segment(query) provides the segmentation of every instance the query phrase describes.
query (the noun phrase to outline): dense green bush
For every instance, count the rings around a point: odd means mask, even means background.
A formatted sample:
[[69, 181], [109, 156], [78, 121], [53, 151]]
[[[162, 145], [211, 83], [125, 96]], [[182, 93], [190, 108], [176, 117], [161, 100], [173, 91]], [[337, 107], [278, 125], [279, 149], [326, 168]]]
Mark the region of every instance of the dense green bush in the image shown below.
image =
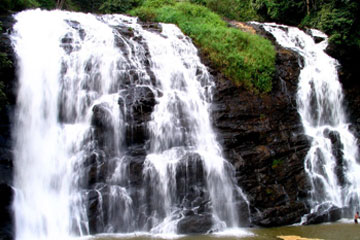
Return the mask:
[[56, 6], [55, 0], [36, 0], [38, 3], [39, 7], [46, 9], [54, 9]]
[[170, 5], [172, 6], [176, 4], [177, 0], [145, 0], [142, 5], [143, 7], [152, 8], [159, 8], [163, 6]]
[[304, 0], [294, 0], [290, 1], [286, 0], [251, 0], [250, 3], [251, 6], [262, 19], [266, 21], [271, 21], [288, 24], [293, 25], [297, 25], [303, 18], [306, 14], [306, 8]]
[[360, 49], [360, 17], [358, 13], [360, 12], [360, 1], [334, 0], [329, 0], [327, 1], [323, 0], [317, 7], [317, 11], [314, 11], [303, 20], [302, 25], [317, 28], [321, 30], [330, 35], [330, 41], [338, 46], [348, 48], [355, 48]]
[[99, 8], [100, 11], [106, 13], [124, 13], [142, 4], [142, 0], [106, 0]]
[[353, 56], [360, 52], [360, 1], [356, 0], [290, 0], [221, 0], [188, 0], [191, 2], [206, 6], [226, 18], [243, 21], [251, 20], [262, 21], [270, 21], [285, 24], [303, 27], [318, 28], [330, 36], [329, 40], [335, 50], [333, 54], [340, 59], [347, 59], [348, 62], [354, 61]]
[[215, 12], [226, 18], [241, 21], [260, 20], [259, 16], [255, 10], [250, 4], [250, 0], [225, 0], [227, 1], [221, 0], [206, 0], [205, 6], [206, 6]]
[[141, 7], [131, 11], [131, 14], [141, 16], [142, 20], [147, 20], [171, 23], [177, 24], [182, 30], [186, 34], [192, 38], [195, 43], [200, 47], [203, 53], [207, 55], [215, 67], [230, 79], [232, 79], [236, 84], [245, 86], [249, 89], [264, 92], [269, 92], [272, 86], [271, 81], [274, 73], [275, 57], [275, 51], [271, 43], [267, 40], [254, 34], [246, 33], [234, 28], [229, 28], [226, 22], [223, 21], [220, 16], [212, 12], [207, 8], [199, 5], [195, 5], [187, 2], [181, 2], [175, 3], [172, 0], [170, 5], [163, 5], [157, 8], [145, 4]]
[[189, 0], [190, 3], [201, 5], [206, 6], [207, 2], [207, 0]]
[[1, 0], [0, 3], [0, 13], [2, 13], [10, 11], [20, 11], [29, 8], [33, 8], [38, 7], [40, 6], [38, 2], [35, 0]]

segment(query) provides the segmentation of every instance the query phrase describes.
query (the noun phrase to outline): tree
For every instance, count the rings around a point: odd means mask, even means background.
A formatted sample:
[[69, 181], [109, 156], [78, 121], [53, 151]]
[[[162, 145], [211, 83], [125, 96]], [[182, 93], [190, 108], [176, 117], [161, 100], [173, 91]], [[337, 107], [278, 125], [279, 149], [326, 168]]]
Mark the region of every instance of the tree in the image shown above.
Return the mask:
[[310, 13], [310, 0], [306, 0], [306, 4], [307, 12], [308, 16]]
[[62, 9], [64, 5], [65, 1], [66, 0], [56, 0], [56, 8], [58, 9]]

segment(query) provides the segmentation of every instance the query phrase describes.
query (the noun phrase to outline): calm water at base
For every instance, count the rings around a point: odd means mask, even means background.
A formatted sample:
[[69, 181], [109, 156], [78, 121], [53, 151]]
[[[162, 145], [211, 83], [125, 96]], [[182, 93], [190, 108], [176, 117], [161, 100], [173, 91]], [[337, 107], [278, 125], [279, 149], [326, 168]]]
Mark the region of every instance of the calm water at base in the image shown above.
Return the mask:
[[[244, 229], [244, 233], [243, 236], [202, 235], [194, 235], [175, 238], [181, 240], [239, 240], [278, 240], [282, 239], [291, 240], [360, 240], [360, 224], [355, 224], [349, 220], [331, 224], [304, 226], [290, 226], [274, 228], [248, 229]], [[127, 235], [129, 236], [98, 236], [94, 238], [90, 240], [152, 240], [175, 239], [171, 237], [165, 237], [143, 236]], [[279, 238], [278, 236], [283, 236], [283, 238]], [[292, 236], [298, 236], [296, 237], [290, 237]]]

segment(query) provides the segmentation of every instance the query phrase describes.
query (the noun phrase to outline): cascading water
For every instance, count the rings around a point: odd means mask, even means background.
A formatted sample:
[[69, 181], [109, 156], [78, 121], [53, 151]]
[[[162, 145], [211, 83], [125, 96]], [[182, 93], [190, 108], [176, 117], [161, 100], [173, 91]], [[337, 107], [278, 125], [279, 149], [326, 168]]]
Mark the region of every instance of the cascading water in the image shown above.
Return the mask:
[[18, 58], [18, 68], [19, 84], [15, 125], [13, 129], [14, 140], [15, 172], [14, 183], [16, 190], [14, 202], [16, 234], [16, 239], [66, 239], [70, 237], [101, 233], [128, 233], [140, 231], [155, 233], [178, 233], [187, 232], [193, 218], [204, 226], [198, 231], [212, 231], [239, 227], [238, 205], [248, 204], [246, 198], [234, 182], [232, 166], [222, 157], [221, 150], [211, 126], [209, 110], [213, 85], [211, 77], [198, 58], [196, 48], [174, 25], [159, 25], [162, 30], [151, 25], [148, 31], [136, 23], [137, 19], [120, 15], [97, 16], [88, 14], [53, 11], [32, 10], [17, 14], [12, 36], [13, 45]]
[[[264, 29], [274, 35], [278, 43], [284, 47], [289, 48], [298, 53], [304, 58], [304, 66], [300, 73], [297, 96], [298, 112], [299, 112], [305, 133], [310, 138], [311, 146], [305, 160], [305, 169], [309, 177], [312, 187], [310, 203], [312, 207], [312, 211], [316, 211], [334, 206], [341, 208], [346, 207], [353, 213], [360, 207], [360, 178], [358, 174], [360, 171], [360, 166], [358, 162], [358, 149], [355, 138], [349, 129], [349, 124], [347, 121], [343, 106], [343, 95], [341, 85], [338, 79], [337, 69], [338, 63], [324, 52], [327, 45], [327, 36], [316, 30], [311, 30], [311, 36], [296, 28], [273, 24], [263, 24]], [[314, 41], [313, 37], [323, 38], [321, 42], [317, 43]]]

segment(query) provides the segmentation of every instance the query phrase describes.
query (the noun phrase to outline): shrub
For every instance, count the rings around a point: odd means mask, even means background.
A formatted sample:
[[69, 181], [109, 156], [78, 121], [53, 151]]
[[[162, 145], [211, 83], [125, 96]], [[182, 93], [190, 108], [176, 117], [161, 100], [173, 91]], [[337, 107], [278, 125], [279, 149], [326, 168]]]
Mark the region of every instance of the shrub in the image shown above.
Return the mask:
[[107, 13], [124, 13], [140, 5], [142, 1], [140, 0], [107, 0], [100, 6], [99, 10], [102, 12]]
[[56, 5], [54, 0], [37, 0], [37, 3], [38, 1], [40, 7], [42, 8], [49, 9], [53, 9], [57, 6]]
[[302, 23], [303, 26], [308, 26], [320, 29], [326, 33], [330, 36], [329, 41], [337, 45], [350, 46], [356, 45], [358, 44], [358, 48], [360, 48], [359, 39], [360, 41], [360, 32], [358, 12], [360, 9], [360, 3], [355, 2], [343, 3], [341, 2], [343, 1], [335, 2], [330, 1], [330, 2], [323, 4], [318, 11], [315, 11], [304, 19]]
[[141, 7], [139, 9], [138, 7], [135, 11], [131, 12], [139, 17], [138, 18], [142, 21], [147, 22], [154, 22], [156, 18], [156, 9], [154, 8], [145, 7]]
[[35, 0], [1, 0], [0, 3], [0, 12], [15, 11], [20, 11], [29, 8], [33, 8], [38, 7], [40, 6], [38, 2]]
[[291, 1], [285, 0], [251, 0], [250, 4], [257, 14], [267, 21], [273, 21], [286, 24], [295, 25], [299, 24], [306, 14], [306, 8], [305, 4], [303, 0], [295, 0]]
[[206, 6], [207, 2], [207, 0], [190, 0], [190, 3], [201, 5]]
[[206, 7], [185, 2], [174, 3], [171, 1], [170, 5], [163, 5], [160, 7], [145, 7], [145, 5], [132, 11], [131, 14], [139, 16], [142, 20], [144, 19], [177, 24], [184, 33], [193, 39], [195, 43], [210, 60], [215, 68], [222, 72], [225, 76], [233, 81], [238, 85], [242, 85], [254, 91], [268, 92], [271, 90], [273, 74], [275, 70], [275, 50], [271, 43], [267, 40], [259, 36], [241, 31], [238, 29], [228, 27], [226, 22], [223, 21], [220, 16], [212, 12]]
[[252, 7], [250, 3], [250, 0], [225, 0], [227, 1], [221, 0], [206, 0], [206, 2], [205, 6], [206, 6], [215, 12], [229, 19], [237, 20], [239, 21], [260, 20], [256, 12]]
[[147, 0], [143, 2], [142, 6], [146, 7], [155, 8], [159, 8], [163, 6], [170, 5], [174, 5], [176, 4], [176, 0]]

